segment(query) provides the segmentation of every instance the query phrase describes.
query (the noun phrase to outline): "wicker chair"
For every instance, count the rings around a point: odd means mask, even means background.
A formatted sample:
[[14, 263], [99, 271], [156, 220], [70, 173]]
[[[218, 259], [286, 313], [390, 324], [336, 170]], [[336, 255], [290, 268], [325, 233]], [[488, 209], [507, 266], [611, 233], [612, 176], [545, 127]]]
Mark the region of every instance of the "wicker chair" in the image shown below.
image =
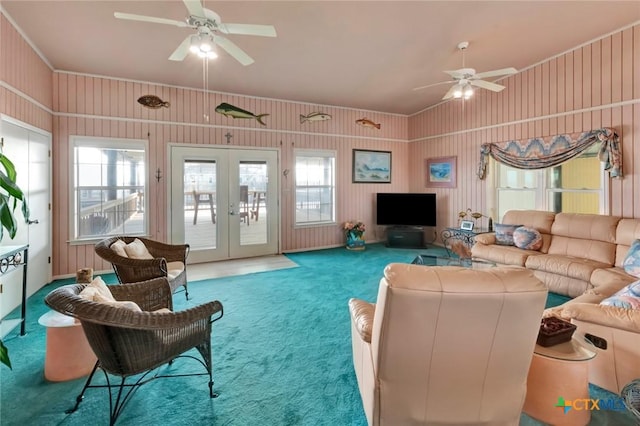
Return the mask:
[[[95, 251], [101, 258], [111, 263], [115, 273], [120, 283], [133, 283], [160, 277], [168, 277], [173, 293], [181, 286], [184, 287], [186, 299], [189, 298], [187, 285], [186, 260], [190, 249], [188, 244], [173, 245], [138, 237], [115, 236], [103, 240], [96, 244]], [[111, 249], [111, 245], [119, 239], [128, 244], [137, 239], [141, 240], [155, 259], [134, 259], [121, 256]], [[176, 274], [171, 274], [171, 262], [182, 262], [183, 270]]]
[[[77, 410], [87, 388], [109, 387], [110, 425], [114, 424], [128, 400], [141, 385], [154, 379], [167, 377], [159, 367], [181, 357], [195, 359], [205, 367], [206, 373], [176, 374], [176, 376], [188, 376], [208, 375], [210, 398], [218, 397], [213, 391], [211, 352], [211, 324], [223, 316], [223, 308], [221, 302], [213, 301], [179, 312], [152, 312], [162, 308], [172, 309], [172, 294], [167, 278], [162, 277], [140, 283], [108, 286], [115, 299], [132, 301], [138, 304], [143, 312], [139, 312], [82, 299], [79, 294], [87, 284], [75, 284], [63, 286], [49, 293], [45, 298], [46, 304], [58, 312], [79, 319], [88, 341], [98, 360], [76, 401], [75, 406], [66, 413], [71, 413]], [[98, 366], [103, 370], [107, 385], [90, 385]], [[183, 353], [195, 347], [202, 355], [202, 360]], [[111, 384], [107, 373], [120, 377], [120, 383]], [[127, 378], [135, 375], [130, 382], [126, 383]], [[112, 388], [118, 387], [118, 391], [112, 394]]]

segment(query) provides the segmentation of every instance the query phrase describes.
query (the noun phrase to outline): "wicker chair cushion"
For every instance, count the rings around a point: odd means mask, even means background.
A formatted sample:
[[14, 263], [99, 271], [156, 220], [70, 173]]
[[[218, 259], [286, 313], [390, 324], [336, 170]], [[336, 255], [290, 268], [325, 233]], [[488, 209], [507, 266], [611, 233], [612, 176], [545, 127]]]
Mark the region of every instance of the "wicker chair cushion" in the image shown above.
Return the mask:
[[148, 250], [145, 245], [142, 241], [136, 238], [136, 239], [124, 247], [125, 251], [129, 258], [136, 259], [152, 259], [154, 258]]
[[185, 267], [183, 262], [176, 261], [174, 262], [168, 262], [167, 265], [167, 276], [170, 281], [173, 280], [185, 270]]
[[80, 297], [86, 300], [111, 306], [118, 308], [128, 309], [137, 312], [142, 312], [141, 308], [134, 302], [130, 301], [116, 301], [108, 287], [104, 282], [101, 277], [96, 277], [93, 281], [84, 288], [79, 294]]
[[110, 247], [114, 252], [120, 256], [124, 257], [128, 257], [128, 256], [125, 250], [126, 244], [124, 241], [117, 239]]
[[98, 276], [91, 281], [79, 294], [79, 296], [86, 300], [95, 301], [96, 296], [106, 300], [115, 301], [115, 299], [112, 295], [106, 284], [100, 276]]

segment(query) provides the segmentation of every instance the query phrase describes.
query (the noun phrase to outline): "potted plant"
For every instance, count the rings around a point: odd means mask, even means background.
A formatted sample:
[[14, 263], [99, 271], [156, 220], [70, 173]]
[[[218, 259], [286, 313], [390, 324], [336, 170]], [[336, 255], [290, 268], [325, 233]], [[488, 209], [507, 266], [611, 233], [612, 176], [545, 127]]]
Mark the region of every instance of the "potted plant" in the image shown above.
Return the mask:
[[[23, 192], [16, 183], [16, 177], [17, 175], [14, 164], [0, 151], [0, 223], [0, 242], [5, 237], [5, 229], [11, 239], [15, 238], [18, 227], [14, 212], [20, 202], [25, 222], [29, 217], [29, 210]], [[11, 368], [8, 351], [0, 338], [0, 362]]]
[[345, 232], [347, 242], [346, 244], [346, 248], [352, 250], [364, 250], [365, 248], [364, 234], [365, 230], [365, 224], [359, 221], [355, 222], [350, 221], [343, 223], [343, 229]]

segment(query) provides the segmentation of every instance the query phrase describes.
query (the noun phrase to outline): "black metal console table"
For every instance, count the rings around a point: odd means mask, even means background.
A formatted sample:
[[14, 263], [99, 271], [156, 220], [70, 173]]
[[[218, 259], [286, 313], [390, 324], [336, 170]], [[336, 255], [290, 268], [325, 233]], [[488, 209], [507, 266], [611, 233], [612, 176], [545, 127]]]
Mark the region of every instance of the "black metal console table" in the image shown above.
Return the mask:
[[[23, 270], [21, 304], [21, 315], [20, 319], [11, 319], [2, 321], [3, 325], [0, 329], [0, 334], [5, 334], [9, 332], [20, 324], [20, 336], [25, 335], [26, 317], [26, 304], [27, 282], [28, 245], [22, 245], [4, 246], [0, 247], [0, 278], [22, 266]], [[2, 284], [0, 284], [0, 293], [2, 290]]]
[[450, 252], [451, 245], [449, 244], [451, 240], [455, 240], [460, 241], [470, 248], [473, 246], [475, 236], [480, 234], [492, 232], [485, 228], [478, 228], [471, 230], [466, 230], [458, 228], [450, 227], [446, 227], [441, 233], [441, 237], [443, 244], [449, 255], [451, 255], [451, 250]]

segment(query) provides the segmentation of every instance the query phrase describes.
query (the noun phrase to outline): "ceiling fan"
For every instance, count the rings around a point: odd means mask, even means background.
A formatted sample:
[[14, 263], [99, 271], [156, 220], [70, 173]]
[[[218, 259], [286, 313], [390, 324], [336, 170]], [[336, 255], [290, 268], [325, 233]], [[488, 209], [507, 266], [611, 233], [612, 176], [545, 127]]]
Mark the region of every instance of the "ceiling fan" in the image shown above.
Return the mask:
[[472, 68], [465, 68], [464, 55], [464, 51], [469, 47], [469, 42], [463, 41], [458, 44], [458, 49], [462, 51], [462, 68], [457, 70], [449, 71], [443, 71], [451, 76], [453, 80], [446, 81], [418, 87], [412, 89], [415, 91], [438, 85], [445, 84], [455, 83], [441, 99], [446, 100], [452, 98], [461, 98], [468, 99], [474, 94], [473, 86], [497, 92], [501, 91], [506, 87], [495, 83], [483, 80], [486, 78], [516, 74], [518, 71], [513, 67], [478, 73]]
[[217, 58], [212, 45], [218, 45], [243, 65], [249, 65], [255, 61], [232, 41], [225, 37], [225, 35], [249, 35], [269, 37], [276, 37], [276, 29], [270, 25], [237, 24], [231, 23], [223, 23], [219, 15], [212, 11], [203, 7], [200, 0], [183, 0], [189, 14], [184, 21], [117, 12], [113, 13], [116, 18], [121, 19], [157, 23], [189, 28], [196, 30], [197, 34], [188, 35], [168, 59], [175, 61], [183, 61], [190, 51], [196, 53], [201, 57]]

